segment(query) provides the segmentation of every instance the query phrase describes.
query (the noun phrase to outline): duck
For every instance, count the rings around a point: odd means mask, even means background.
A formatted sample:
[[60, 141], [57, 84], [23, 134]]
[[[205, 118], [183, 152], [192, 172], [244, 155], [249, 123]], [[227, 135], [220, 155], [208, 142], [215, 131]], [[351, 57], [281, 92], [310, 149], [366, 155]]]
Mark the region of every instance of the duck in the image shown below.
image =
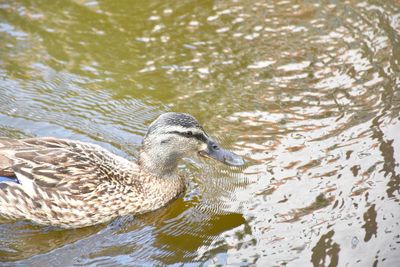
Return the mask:
[[232, 166], [241, 166], [245, 163], [242, 157], [228, 150], [223, 149], [216, 141], [209, 136], [197, 120], [190, 114], [173, 112], [169, 112], [161, 115], [149, 125], [147, 132], [142, 141], [137, 160], [131, 161], [114, 154], [98, 145], [75, 140], [61, 139], [53, 137], [40, 137], [21, 139], [0, 138], [0, 217], [13, 220], [26, 220], [42, 225], [66, 228], [80, 228], [107, 222], [121, 216], [131, 214], [135, 215], [150, 212], [165, 206], [183, 193], [186, 187], [186, 179], [177, 173], [177, 167], [182, 158], [191, 157], [197, 154]]

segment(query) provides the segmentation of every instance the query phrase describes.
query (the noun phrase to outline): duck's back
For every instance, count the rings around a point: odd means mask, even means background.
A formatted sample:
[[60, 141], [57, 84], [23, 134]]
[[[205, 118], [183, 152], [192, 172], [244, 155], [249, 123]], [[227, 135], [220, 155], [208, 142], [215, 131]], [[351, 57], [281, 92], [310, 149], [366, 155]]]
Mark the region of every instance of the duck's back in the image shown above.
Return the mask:
[[138, 167], [133, 163], [121, 157], [115, 155], [97, 145], [75, 141], [52, 138], [36, 138], [20, 140], [7, 139], [1, 138], [0, 143], [0, 177], [7, 177], [6, 181], [0, 182], [0, 216], [12, 218], [20, 218], [29, 219], [42, 224], [55, 225], [65, 227], [80, 227], [105, 221], [118, 215], [121, 211], [126, 209], [127, 204], [125, 196], [130, 194], [132, 209], [135, 209], [135, 197], [139, 198], [142, 185], [138, 175]]

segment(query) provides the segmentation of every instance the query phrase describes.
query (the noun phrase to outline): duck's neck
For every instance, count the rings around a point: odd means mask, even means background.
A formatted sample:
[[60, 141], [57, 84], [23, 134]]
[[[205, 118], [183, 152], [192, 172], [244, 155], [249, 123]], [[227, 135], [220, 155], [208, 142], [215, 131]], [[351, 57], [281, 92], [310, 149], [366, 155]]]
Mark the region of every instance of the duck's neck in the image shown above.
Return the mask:
[[154, 146], [149, 147], [143, 146], [140, 151], [139, 159], [139, 163], [140, 167], [150, 174], [156, 176], [160, 178], [167, 178], [169, 179], [177, 177], [176, 171], [178, 162], [183, 156], [178, 153], [172, 153], [167, 150], [160, 147], [152, 147]]

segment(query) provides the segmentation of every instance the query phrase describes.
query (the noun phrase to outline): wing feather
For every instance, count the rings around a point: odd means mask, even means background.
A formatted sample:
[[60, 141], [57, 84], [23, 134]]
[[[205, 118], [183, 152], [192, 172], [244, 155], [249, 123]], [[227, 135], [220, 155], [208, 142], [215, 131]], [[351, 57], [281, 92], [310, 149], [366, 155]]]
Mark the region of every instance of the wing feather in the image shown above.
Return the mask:
[[23, 183], [28, 184], [30, 182], [37, 186], [51, 190], [64, 191], [65, 194], [79, 195], [91, 192], [97, 188], [104, 180], [119, 179], [120, 172], [115, 170], [129, 168], [132, 163], [109, 152], [97, 145], [82, 142], [52, 138], [36, 138], [16, 140], [0, 138], [0, 175], [8, 174], [9, 177], [15, 177], [23, 179]]

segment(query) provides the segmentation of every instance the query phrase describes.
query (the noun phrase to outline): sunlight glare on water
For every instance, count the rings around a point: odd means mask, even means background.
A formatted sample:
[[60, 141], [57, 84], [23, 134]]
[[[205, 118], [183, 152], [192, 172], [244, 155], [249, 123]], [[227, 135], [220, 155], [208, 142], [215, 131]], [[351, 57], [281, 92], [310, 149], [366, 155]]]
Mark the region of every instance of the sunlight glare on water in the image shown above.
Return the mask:
[[189, 112], [202, 123], [206, 130], [226, 147], [245, 157], [247, 163], [244, 168], [231, 168], [209, 160], [183, 161], [179, 169], [190, 181], [185, 194], [166, 207], [149, 214], [120, 218], [107, 224], [72, 230], [55, 229], [27, 222], [1, 221], [0, 226], [0, 265], [57, 266], [65, 265], [96, 266], [194, 264], [218, 265], [299, 266], [397, 266], [400, 261], [400, 136], [400, 1], [250, 1], [246, 0], [226, 1], [52, 1], [1, 1], [0, 9], [0, 136], [13, 137], [53, 136], [95, 143], [121, 156], [135, 160], [148, 124], [165, 111]]

